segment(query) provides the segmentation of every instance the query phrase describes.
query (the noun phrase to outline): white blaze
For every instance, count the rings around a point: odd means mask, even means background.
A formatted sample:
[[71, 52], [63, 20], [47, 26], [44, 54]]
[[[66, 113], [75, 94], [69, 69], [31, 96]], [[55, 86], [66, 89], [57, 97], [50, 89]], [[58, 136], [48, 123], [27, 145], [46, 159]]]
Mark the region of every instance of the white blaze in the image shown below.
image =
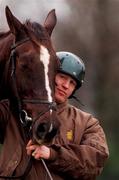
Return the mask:
[[42, 44], [40, 47], [40, 60], [43, 64], [44, 66], [45, 80], [45, 85], [47, 93], [49, 103], [50, 102], [52, 102], [51, 89], [49, 84], [48, 71], [48, 67], [50, 59], [50, 55], [47, 49], [48, 48], [45, 48]]

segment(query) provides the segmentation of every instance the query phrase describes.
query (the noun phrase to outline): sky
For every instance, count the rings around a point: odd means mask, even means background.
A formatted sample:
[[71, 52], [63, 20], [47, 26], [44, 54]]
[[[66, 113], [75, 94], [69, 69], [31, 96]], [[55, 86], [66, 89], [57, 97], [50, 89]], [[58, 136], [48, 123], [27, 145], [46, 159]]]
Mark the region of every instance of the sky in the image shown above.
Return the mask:
[[[27, 19], [31, 19], [31, 20], [39, 22], [43, 20], [47, 15], [50, 10], [55, 9], [56, 11], [56, 15], [58, 16], [58, 20], [61, 21], [65, 20], [68, 18], [71, 11], [69, 6], [67, 2], [64, 0], [20, 0], [22, 1], [16, 0], [0, 0], [0, 29], [4, 29], [8, 28], [5, 15], [5, 7], [8, 6], [12, 12], [19, 20], [23, 21]], [[41, 23], [42, 25], [42, 22]]]

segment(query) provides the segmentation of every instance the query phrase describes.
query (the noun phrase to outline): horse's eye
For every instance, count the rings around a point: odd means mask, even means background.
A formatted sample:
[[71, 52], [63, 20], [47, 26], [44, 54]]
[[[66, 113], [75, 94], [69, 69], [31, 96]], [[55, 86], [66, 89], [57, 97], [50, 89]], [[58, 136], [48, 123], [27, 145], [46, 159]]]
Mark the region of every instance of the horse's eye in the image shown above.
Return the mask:
[[29, 58], [27, 57], [22, 57], [17, 60], [18, 66], [22, 69], [27, 69], [29, 64], [28, 61], [29, 63]]
[[22, 65], [22, 69], [27, 69], [28, 67], [29, 66], [25, 63], [23, 64]]

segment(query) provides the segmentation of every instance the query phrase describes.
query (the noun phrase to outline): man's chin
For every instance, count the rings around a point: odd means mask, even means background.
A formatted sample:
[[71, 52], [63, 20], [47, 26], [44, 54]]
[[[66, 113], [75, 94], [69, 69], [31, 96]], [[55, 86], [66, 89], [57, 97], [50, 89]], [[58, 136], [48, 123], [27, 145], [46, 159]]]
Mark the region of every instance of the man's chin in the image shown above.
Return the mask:
[[66, 101], [64, 97], [59, 95], [55, 97], [57, 103], [62, 103]]

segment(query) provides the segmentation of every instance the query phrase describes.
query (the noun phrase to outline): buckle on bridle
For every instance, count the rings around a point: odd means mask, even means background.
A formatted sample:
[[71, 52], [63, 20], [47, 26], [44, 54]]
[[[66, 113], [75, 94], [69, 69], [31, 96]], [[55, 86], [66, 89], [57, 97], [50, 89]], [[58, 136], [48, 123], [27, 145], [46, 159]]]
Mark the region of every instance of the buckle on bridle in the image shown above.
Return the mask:
[[50, 103], [49, 104], [49, 109], [55, 110], [56, 112], [56, 105], [57, 107], [56, 102], [52, 102]]
[[20, 116], [20, 120], [22, 124], [26, 126], [29, 122], [32, 122], [32, 118], [28, 116], [27, 112], [25, 110], [21, 110]]

